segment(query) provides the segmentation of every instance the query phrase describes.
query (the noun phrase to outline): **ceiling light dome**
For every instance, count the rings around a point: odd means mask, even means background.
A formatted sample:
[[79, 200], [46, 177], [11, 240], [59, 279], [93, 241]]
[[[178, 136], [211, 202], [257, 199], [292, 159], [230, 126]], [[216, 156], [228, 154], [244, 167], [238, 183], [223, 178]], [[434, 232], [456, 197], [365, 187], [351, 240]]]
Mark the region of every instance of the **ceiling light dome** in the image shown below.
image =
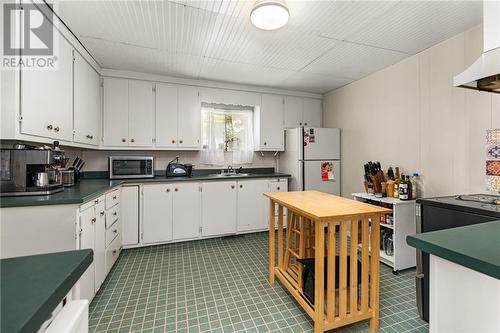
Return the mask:
[[256, 2], [250, 16], [252, 24], [256, 27], [265, 30], [273, 30], [278, 29], [284, 26], [288, 21], [289, 17], [289, 13], [288, 9], [283, 1], [275, 0], [264, 0]]

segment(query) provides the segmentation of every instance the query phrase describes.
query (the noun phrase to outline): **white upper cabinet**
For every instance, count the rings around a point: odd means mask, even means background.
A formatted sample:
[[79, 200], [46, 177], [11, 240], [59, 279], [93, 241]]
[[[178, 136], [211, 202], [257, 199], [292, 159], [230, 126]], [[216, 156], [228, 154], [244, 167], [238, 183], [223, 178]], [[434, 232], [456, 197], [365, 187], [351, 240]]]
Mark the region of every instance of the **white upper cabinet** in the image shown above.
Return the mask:
[[318, 99], [304, 98], [303, 119], [304, 126], [311, 127], [322, 127], [322, 101]]
[[38, 70], [21, 70], [21, 114], [22, 118], [21, 127], [21, 133], [24, 134], [49, 138], [56, 140], [73, 141], [73, 87], [72, 83], [73, 79], [73, 48], [64, 37], [59, 36], [59, 50], [57, 62], [54, 69]]
[[302, 121], [303, 113], [303, 99], [299, 97], [285, 96], [284, 99], [284, 128], [295, 128], [303, 125], [303, 119]]
[[104, 146], [152, 147], [154, 136], [154, 105], [153, 84], [148, 81], [142, 81], [111, 78], [104, 78], [104, 127], [103, 140]]
[[260, 108], [257, 108], [254, 113], [255, 150], [260, 151], [284, 151], [283, 114], [283, 97], [279, 95], [262, 94], [261, 104]]
[[153, 185], [144, 185], [142, 193], [142, 203], [143, 231], [142, 230], [143, 236], [142, 240], [144, 244], [157, 243], [171, 241], [172, 239], [172, 192], [173, 184], [155, 184]]
[[285, 96], [284, 101], [284, 120], [284, 128], [294, 128], [302, 126], [313, 127], [321, 127], [322, 123], [322, 103], [319, 99]]
[[103, 140], [104, 146], [128, 146], [129, 137], [128, 128], [129, 119], [128, 116], [128, 80], [124, 79], [110, 78], [104, 78], [104, 123]]
[[202, 184], [202, 236], [212, 236], [236, 233], [237, 205], [237, 196], [236, 181], [225, 181], [221, 182], [207, 182]]
[[129, 80], [129, 89], [128, 87], [129, 95], [129, 118], [128, 126], [129, 136], [129, 146], [138, 147], [152, 147], [154, 136], [154, 106], [153, 83], [147, 81]]
[[178, 88], [176, 85], [164, 84], [156, 84], [156, 120], [155, 124], [156, 128], [156, 147], [177, 148], [178, 124]]
[[201, 124], [201, 105], [199, 99], [198, 87], [186, 86], [179, 86], [178, 91], [178, 148], [200, 148]]
[[100, 138], [100, 116], [101, 112], [100, 77], [98, 73], [87, 62], [76, 50], [74, 53], [75, 58], [74, 65], [74, 77], [73, 81], [74, 87], [74, 142], [98, 146]]
[[173, 240], [192, 239], [200, 236], [201, 218], [201, 202], [200, 183], [189, 182], [185, 183], [173, 183]]

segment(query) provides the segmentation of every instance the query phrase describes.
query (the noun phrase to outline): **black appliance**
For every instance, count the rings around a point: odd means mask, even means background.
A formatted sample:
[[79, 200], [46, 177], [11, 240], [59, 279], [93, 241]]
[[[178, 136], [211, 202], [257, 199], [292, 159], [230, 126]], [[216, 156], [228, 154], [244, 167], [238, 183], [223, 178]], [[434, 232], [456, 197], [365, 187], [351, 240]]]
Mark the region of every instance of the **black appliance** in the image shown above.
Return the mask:
[[166, 171], [166, 177], [191, 177], [192, 175], [193, 165], [191, 164], [184, 164], [178, 163], [179, 157], [175, 157], [167, 166]]
[[[416, 209], [417, 218], [416, 233], [422, 233], [482, 223], [500, 219], [500, 203], [494, 201], [500, 199], [499, 195], [474, 194], [470, 195], [451, 196], [430, 198], [418, 199]], [[417, 250], [417, 264], [416, 281], [417, 305], [420, 317], [424, 320], [428, 322], [429, 318], [429, 254]]]

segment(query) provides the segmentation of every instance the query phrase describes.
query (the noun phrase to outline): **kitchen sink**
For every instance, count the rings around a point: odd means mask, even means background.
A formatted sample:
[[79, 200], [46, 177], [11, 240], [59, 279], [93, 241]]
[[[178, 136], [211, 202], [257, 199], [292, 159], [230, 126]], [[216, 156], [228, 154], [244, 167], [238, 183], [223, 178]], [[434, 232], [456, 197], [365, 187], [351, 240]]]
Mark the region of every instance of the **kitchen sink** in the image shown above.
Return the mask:
[[249, 173], [219, 173], [217, 174], [209, 174], [210, 177], [219, 177], [223, 178], [238, 177], [243, 177], [253, 175]]

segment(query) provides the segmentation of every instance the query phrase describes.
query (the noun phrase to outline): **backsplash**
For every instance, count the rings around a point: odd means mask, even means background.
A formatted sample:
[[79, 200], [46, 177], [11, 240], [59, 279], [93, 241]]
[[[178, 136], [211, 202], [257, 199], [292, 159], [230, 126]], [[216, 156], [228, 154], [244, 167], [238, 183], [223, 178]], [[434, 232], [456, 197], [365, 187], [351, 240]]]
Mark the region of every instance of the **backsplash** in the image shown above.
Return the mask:
[[[179, 162], [193, 164], [195, 169], [207, 169], [211, 168], [216, 169], [221, 169], [221, 166], [213, 166], [200, 163], [200, 152], [196, 151], [125, 151], [81, 150], [73, 148], [64, 147], [66, 157], [70, 158], [70, 163], [77, 156], [81, 158], [86, 162], [83, 171], [108, 171], [108, 156], [118, 156], [122, 155], [129, 156], [155, 156], [155, 170], [164, 170], [169, 162], [177, 156], [179, 156]], [[253, 163], [242, 165], [247, 168], [254, 167], [270, 167], [277, 168], [277, 160], [272, 152], [265, 152], [263, 157], [259, 151], [254, 154]], [[229, 165], [238, 166], [232, 163], [232, 153], [228, 151], [225, 155], [225, 168]]]

